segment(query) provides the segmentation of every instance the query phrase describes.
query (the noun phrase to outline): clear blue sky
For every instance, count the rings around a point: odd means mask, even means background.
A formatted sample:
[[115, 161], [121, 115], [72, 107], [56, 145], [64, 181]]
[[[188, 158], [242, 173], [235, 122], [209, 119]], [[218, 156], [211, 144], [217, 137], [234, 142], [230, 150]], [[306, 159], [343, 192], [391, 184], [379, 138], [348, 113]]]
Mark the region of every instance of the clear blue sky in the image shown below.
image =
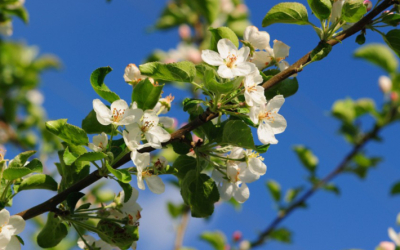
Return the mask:
[[[45, 74], [41, 88], [45, 96], [45, 104], [50, 119], [68, 118], [70, 123], [80, 125], [81, 121], [92, 108], [92, 100], [97, 97], [89, 82], [90, 73], [100, 66], [110, 66], [114, 69], [105, 80], [108, 86], [126, 100], [130, 100], [130, 87], [122, 80], [123, 70], [128, 63], [139, 63], [154, 49], [168, 50], [175, 47], [178, 42], [177, 31], [149, 33], [145, 30], [153, 24], [165, 4], [166, 0], [128, 1], [113, 1], [107, 4], [105, 0], [67, 1], [41, 1], [27, 1], [26, 5], [31, 17], [30, 23], [26, 26], [19, 21], [15, 22], [14, 39], [25, 41], [29, 44], [39, 46], [41, 52], [56, 54], [62, 61], [64, 66], [61, 71]], [[352, 58], [352, 53], [358, 46], [352, 37], [342, 44], [336, 45], [326, 60], [311, 65], [299, 74], [300, 89], [296, 95], [288, 99], [281, 110], [288, 122], [288, 127], [285, 133], [278, 135], [279, 144], [271, 147], [265, 158], [268, 169], [267, 174], [259, 181], [249, 185], [251, 196], [239, 213], [228, 204], [217, 205], [215, 214], [207, 224], [197, 219], [190, 220], [189, 229], [184, 245], [204, 249], [210, 249], [197, 239], [200, 231], [220, 229], [229, 236], [236, 230], [241, 230], [245, 238], [254, 239], [259, 231], [264, 229], [276, 214], [273, 204], [264, 184], [267, 179], [274, 179], [280, 182], [284, 190], [305, 183], [306, 172], [300, 165], [291, 149], [294, 144], [304, 144], [312, 148], [320, 160], [319, 174], [323, 175], [332, 170], [350, 149], [349, 145], [336, 134], [338, 123], [328, 115], [334, 100], [348, 98], [372, 97], [379, 105], [384, 99], [377, 86], [377, 79], [383, 72], [375, 67]], [[293, 230], [293, 245], [273, 243], [259, 249], [290, 250], [314, 250], [359, 248], [372, 249], [382, 240], [388, 240], [387, 227], [395, 225], [395, 218], [399, 210], [399, 197], [389, 198], [389, 189], [394, 182], [400, 179], [398, 144], [400, 137], [397, 124], [383, 131], [384, 144], [369, 144], [367, 148], [373, 155], [384, 156], [385, 160], [363, 182], [351, 175], [344, 175], [335, 180], [342, 193], [339, 197], [329, 193], [319, 193], [310, 200], [308, 209], [294, 212], [282, 225]], [[138, 244], [140, 250], [163, 249], [172, 249], [173, 236], [171, 220], [163, 220], [163, 201], [168, 200], [180, 201], [179, 194], [170, 185], [164, 194], [157, 196], [147, 192], [141, 192], [139, 202], [144, 208], [140, 231], [142, 237]], [[273, 39], [281, 40], [291, 46], [288, 62], [293, 63], [318, 44], [318, 37], [309, 26], [273, 25], [267, 29]], [[248, 4], [253, 24], [261, 28], [261, 20], [269, 9], [279, 1], [261, 1], [249, 0]], [[25, 195], [17, 196], [12, 211], [18, 212], [42, 201], [52, 193], [44, 191], [34, 191], [28, 199]], [[172, 92], [176, 97], [172, 113], [182, 122], [188, 117], [179, 108], [179, 102], [189, 94], [169, 87], [165, 92]], [[382, 38], [369, 32], [367, 42], [382, 42]], [[157, 249], [152, 238], [156, 233], [161, 243]], [[316, 23], [316, 17], [309, 17]], [[14, 157], [10, 151], [8, 157]]]

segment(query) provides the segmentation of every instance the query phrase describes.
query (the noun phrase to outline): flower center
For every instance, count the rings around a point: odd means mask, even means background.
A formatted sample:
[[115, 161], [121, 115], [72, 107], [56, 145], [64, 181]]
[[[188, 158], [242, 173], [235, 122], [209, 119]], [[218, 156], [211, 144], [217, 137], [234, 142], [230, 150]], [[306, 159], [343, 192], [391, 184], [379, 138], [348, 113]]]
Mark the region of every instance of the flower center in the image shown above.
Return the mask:
[[249, 93], [254, 92], [256, 92], [257, 91], [256, 86], [257, 85], [254, 85], [246, 87], [246, 89]]
[[247, 156], [250, 158], [256, 158], [262, 160], [260, 161], [264, 161], [264, 158], [263, 157], [259, 155], [260, 154], [254, 151], [253, 151]]
[[143, 132], [147, 132], [149, 130], [153, 127], [154, 127], [154, 122], [152, 121], [145, 121], [142, 123], [141, 130]]
[[234, 68], [236, 66], [237, 56], [234, 54], [229, 54], [226, 60], [225, 61], [226, 66], [230, 68]]
[[113, 122], [118, 122], [123, 118], [125, 111], [125, 109], [121, 109], [117, 110], [116, 108], [113, 109], [112, 118]]
[[150, 177], [152, 176], [152, 172], [151, 174], [150, 171], [146, 170], [142, 172], [142, 176], [143, 178]]
[[277, 112], [273, 112], [267, 111], [264, 113], [260, 113], [259, 116], [259, 120], [268, 120], [272, 122], [274, 122], [274, 116], [272, 114]]
[[101, 141], [98, 145], [99, 148], [104, 149], [103, 143]]

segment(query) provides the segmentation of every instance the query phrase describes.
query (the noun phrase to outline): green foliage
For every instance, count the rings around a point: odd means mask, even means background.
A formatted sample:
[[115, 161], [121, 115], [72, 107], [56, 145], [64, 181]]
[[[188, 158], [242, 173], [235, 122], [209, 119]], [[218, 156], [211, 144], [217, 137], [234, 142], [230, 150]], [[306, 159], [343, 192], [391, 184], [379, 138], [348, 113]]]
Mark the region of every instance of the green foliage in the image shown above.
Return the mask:
[[174, 162], [172, 167], [178, 170], [178, 173], [174, 174], [180, 179], [184, 179], [186, 175], [189, 171], [194, 170], [196, 167], [197, 163], [195, 158], [184, 155], [180, 155]]
[[218, 0], [195, 0], [193, 1], [196, 6], [201, 14], [202, 14], [210, 25], [215, 21], [218, 16], [220, 9], [220, 1]]
[[308, 15], [307, 10], [305, 6], [299, 3], [293, 2], [287, 2], [283, 3], [280, 3], [276, 5], [267, 13], [262, 22], [262, 26], [265, 27], [277, 23], [287, 23], [292, 24], [305, 25], [310, 24], [308, 20]]
[[[267, 99], [268, 100], [272, 99], [274, 96], [278, 95], [282, 95], [286, 98], [291, 96], [295, 94], [298, 90], [299, 86], [297, 78], [288, 78], [273, 86], [269, 88], [265, 91], [265, 95]], [[277, 72], [274, 70], [268, 70], [262, 73], [264, 73], [264, 79], [268, 79]]]
[[294, 188], [288, 189], [285, 195], [285, 201], [288, 203], [290, 203], [294, 201], [298, 196], [303, 189], [303, 187], [296, 187], [298, 188]]
[[331, 52], [332, 48], [333, 47], [329, 44], [323, 41], [321, 41], [316, 48], [314, 48], [311, 52], [311, 53], [310, 57], [313, 62], [321, 60], [327, 56]]
[[238, 120], [228, 120], [224, 126], [223, 128], [222, 137], [222, 143], [225, 143], [230, 145], [235, 146], [241, 147], [249, 149], [254, 149], [255, 147], [251, 130], [249, 126], [242, 121]]
[[312, 11], [318, 19], [322, 20], [329, 19], [331, 12], [332, 8], [332, 4], [330, 0], [307, 0], [308, 3]]
[[400, 193], [400, 182], [398, 182], [394, 184], [391, 189], [390, 194], [393, 195], [399, 195]]
[[82, 124], [81, 125], [83, 130], [88, 134], [100, 134], [103, 132], [107, 134], [111, 134], [112, 132], [112, 126], [111, 124], [106, 126], [99, 123], [96, 116], [96, 112], [94, 110], [90, 110], [92, 111], [82, 120]]
[[381, 161], [382, 159], [378, 157], [369, 157], [367, 156], [363, 153], [358, 153], [353, 157], [351, 163], [346, 166], [345, 171], [357, 175], [359, 178], [364, 179], [367, 175], [368, 171], [372, 168], [377, 166]]
[[279, 202], [281, 199], [281, 188], [279, 183], [273, 180], [270, 180], [266, 182], [266, 186], [271, 195], [275, 202]]
[[345, 21], [350, 23], [354, 23], [359, 21], [367, 12], [366, 6], [364, 5], [363, 0], [346, 0], [343, 6], [341, 18]]
[[69, 193], [67, 197], [66, 202], [68, 206], [69, 210], [72, 214], [74, 213], [77, 202], [83, 197], [84, 197], [84, 193], [80, 192], [71, 192], [73, 193]]
[[139, 68], [142, 74], [146, 75], [155, 79], [156, 80], [170, 81], [179, 82], [192, 82], [196, 74], [196, 69], [193, 63], [186, 61], [181, 62], [173, 63], [166, 64], [158, 62], [151, 62], [144, 64], [140, 65]]
[[360, 58], [365, 60], [380, 67], [385, 70], [389, 73], [395, 73], [398, 67], [398, 61], [397, 59], [391, 50], [385, 46], [381, 44], [369, 44], [360, 48], [355, 51], [354, 55], [356, 58]]
[[322, 188], [326, 191], [331, 192], [337, 195], [340, 195], [340, 190], [337, 186], [332, 183], [329, 183], [325, 185]]
[[20, 192], [24, 190], [39, 189], [45, 189], [53, 191], [57, 191], [58, 185], [58, 184], [51, 176], [43, 174], [36, 174], [23, 179], [18, 188], [18, 192]]
[[340, 100], [336, 101], [333, 105], [332, 110], [332, 115], [337, 118], [346, 123], [347, 123], [351, 124], [355, 119], [365, 114], [370, 113], [374, 113], [375, 111], [375, 105], [373, 100], [367, 98], [363, 98], [356, 101], [353, 101], [352, 99], [346, 98], [348, 99]]
[[211, 31], [212, 37], [211, 35], [210, 49], [216, 51], [218, 51], [217, 46], [217, 44], [219, 40], [224, 38], [228, 39], [237, 47], [239, 47], [239, 41], [237, 36], [230, 28], [226, 27], [220, 27], [216, 28], [209, 28], [210, 33]]
[[215, 70], [207, 70], [205, 71], [204, 80], [204, 86], [209, 90], [217, 94], [228, 94], [235, 90], [237, 90], [239, 87], [244, 78], [245, 77], [237, 77], [234, 79], [228, 82], [224, 83], [219, 82], [215, 79], [216, 75], [216, 74]]
[[47, 221], [45, 225], [40, 232], [37, 237], [37, 242], [40, 247], [44, 248], [48, 248], [57, 246], [61, 241], [61, 240], [67, 236], [68, 232], [67, 226], [60, 220], [58, 216], [51, 212], [48, 213]]
[[400, 14], [396, 13], [382, 13], [383, 17], [381, 21], [382, 22], [389, 25], [397, 27], [400, 22]]
[[111, 103], [115, 101], [120, 99], [120, 97], [115, 93], [110, 90], [104, 82], [104, 80], [107, 74], [112, 71], [112, 67], [101, 67], [92, 72], [90, 79], [91, 84], [96, 93], [101, 97]]
[[273, 240], [285, 243], [290, 243], [292, 242], [291, 237], [292, 239], [292, 234], [288, 229], [284, 228], [277, 228], [279, 229], [275, 229], [270, 233], [269, 238]]
[[395, 29], [390, 31], [383, 37], [385, 41], [392, 50], [396, 53], [399, 58], [400, 56], [400, 29]]
[[106, 162], [106, 166], [109, 172], [115, 176], [120, 182], [125, 183], [129, 183], [131, 180], [131, 176], [129, 172], [127, 170], [123, 169], [115, 169]]
[[359, 34], [356, 38], [356, 43], [360, 45], [363, 45], [364, 44], [366, 40], [365, 35], [366, 34], [363, 33]]
[[197, 170], [190, 170], [185, 176], [181, 184], [181, 194], [186, 204], [190, 207], [191, 211], [193, 217], [201, 218], [211, 216], [214, 210], [214, 205], [219, 199], [219, 193], [216, 185], [214, 181], [208, 175], [197, 172]]
[[225, 236], [222, 232], [218, 231], [210, 232], [212, 231], [205, 231], [207, 232], [203, 232], [200, 236], [200, 239], [206, 242], [211, 245], [214, 250], [223, 250], [225, 249], [226, 241], [227, 241]]
[[303, 166], [312, 173], [315, 173], [318, 163], [318, 158], [314, 155], [312, 151], [304, 146], [300, 145], [293, 147], [293, 149], [296, 153]]
[[63, 140], [68, 143], [76, 145], [86, 145], [90, 142], [84, 130], [76, 126], [67, 123], [67, 119], [58, 119], [60, 120], [50, 121], [46, 122], [46, 128], [52, 133], [56, 135]]
[[132, 101], [137, 103], [139, 109], [146, 110], [153, 109], [156, 105], [157, 103], [160, 98], [162, 92], [163, 86], [154, 86], [146, 77], [146, 79], [139, 82], [133, 90], [132, 95]]
[[172, 218], [177, 218], [184, 214], [188, 209], [186, 205], [184, 204], [175, 204], [171, 202], [169, 202], [168, 201], [167, 206], [168, 211]]
[[101, 219], [98, 223], [96, 227], [100, 233], [98, 234], [101, 239], [110, 244], [118, 247], [122, 249], [127, 249], [131, 246], [133, 241], [138, 241], [139, 237], [138, 227], [134, 226], [125, 226], [123, 227], [119, 224], [115, 222], [110, 221], [106, 219]]
[[120, 185], [124, 192], [125, 193], [124, 202], [128, 202], [128, 201], [130, 198], [132, 194], [133, 189], [131, 185], [129, 183], [125, 183], [118, 181], [119, 186]]
[[8, 168], [3, 171], [2, 176], [4, 179], [9, 180], [15, 180], [23, 177], [29, 174], [36, 172], [40, 173], [41, 171], [42, 173], [42, 165], [40, 161], [36, 159], [32, 160], [32, 163], [27, 163], [28, 158], [33, 155], [36, 151], [27, 151], [18, 155], [11, 161], [10, 162]]

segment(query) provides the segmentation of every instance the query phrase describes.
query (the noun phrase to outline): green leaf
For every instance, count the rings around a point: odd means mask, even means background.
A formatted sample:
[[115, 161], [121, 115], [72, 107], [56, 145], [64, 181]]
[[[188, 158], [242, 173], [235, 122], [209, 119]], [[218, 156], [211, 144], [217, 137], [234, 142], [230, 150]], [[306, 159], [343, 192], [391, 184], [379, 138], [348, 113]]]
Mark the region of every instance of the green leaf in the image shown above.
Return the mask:
[[385, 23], [389, 25], [397, 27], [400, 22], [400, 14], [391, 12], [389, 13], [385, 13], [381, 14], [384, 15], [381, 22]]
[[123, 227], [119, 224], [115, 222], [110, 221], [106, 219], [101, 219], [98, 223], [96, 227], [99, 232], [99, 237], [106, 242], [114, 246], [116, 246], [122, 249], [128, 249], [132, 245], [133, 241], [137, 241], [139, 238], [138, 226], [125, 226]]
[[331, 183], [324, 185], [323, 188], [326, 192], [327, 191], [332, 192], [337, 195], [340, 195], [340, 191], [338, 187], [332, 183]]
[[238, 120], [230, 120], [224, 125], [222, 135], [222, 142], [230, 145], [235, 146], [241, 147], [249, 149], [254, 149], [255, 147], [251, 130], [249, 126], [242, 121]]
[[369, 44], [367, 45], [362, 47], [356, 50], [354, 54], [354, 57], [364, 59], [371, 63], [376, 65], [387, 71], [389, 73], [395, 73], [398, 67], [398, 61], [397, 59], [391, 50], [387, 47], [381, 44]]
[[308, 3], [312, 11], [318, 19], [323, 20], [329, 19], [331, 12], [332, 8], [332, 4], [330, 0], [308, 0]]
[[37, 159], [33, 159], [33, 160], [29, 162], [29, 163], [24, 166], [25, 167], [31, 170], [31, 172], [41, 173], [43, 170], [43, 166], [41, 162]]
[[216, 51], [218, 51], [217, 46], [218, 41], [225, 38], [230, 40], [236, 47], [239, 47], [239, 40], [237, 36], [230, 28], [226, 27], [212, 28], [210, 26], [209, 31], [211, 32], [212, 36], [211, 35], [210, 49]]
[[289, 203], [290, 203], [295, 200], [298, 195], [303, 189], [303, 187], [300, 187], [296, 188], [288, 189], [285, 196], [285, 201]]
[[385, 41], [389, 46], [397, 55], [399, 58], [400, 56], [400, 29], [395, 29], [390, 31], [389, 31], [384, 38]]
[[101, 97], [111, 103], [115, 101], [120, 99], [120, 97], [109, 89], [104, 82], [104, 80], [107, 74], [112, 71], [112, 67], [101, 67], [92, 72], [90, 79], [91, 84], [96, 93]]
[[393, 195], [399, 195], [400, 193], [400, 182], [395, 183], [393, 186], [392, 186], [390, 194]]
[[363, 4], [363, 0], [346, 0], [342, 8], [342, 14], [341, 16], [342, 20], [347, 21], [345, 22], [353, 23], [357, 22], [367, 13], [367, 9], [365, 5]]
[[270, 180], [266, 182], [266, 185], [273, 199], [277, 202], [279, 202], [281, 199], [281, 188], [278, 182], [277, 182], [273, 180]]
[[265, 95], [267, 99], [268, 100], [272, 99], [274, 96], [278, 95], [282, 95], [286, 98], [293, 95], [298, 91], [299, 85], [297, 79], [298, 78], [288, 78], [270, 88], [265, 91]]
[[107, 134], [111, 134], [112, 132], [112, 126], [111, 124], [106, 126], [99, 123], [96, 116], [96, 112], [94, 110], [90, 110], [92, 111], [82, 120], [82, 124], [81, 124], [83, 131], [84, 129], [87, 134], [100, 134], [103, 132]]
[[357, 44], [362, 45], [365, 43], [366, 39], [364, 34], [362, 33], [360, 34], [356, 37], [356, 40], [355, 40]]
[[46, 122], [46, 126], [47, 130], [48, 130], [66, 142], [70, 144], [79, 145], [86, 145], [90, 142], [84, 130], [76, 126], [67, 123], [67, 119], [58, 119], [60, 120], [50, 121]]
[[284, 228], [279, 228], [274, 230], [270, 233], [269, 238], [273, 240], [285, 243], [290, 243], [292, 242], [291, 238], [292, 234], [291, 233], [288, 229]]
[[53, 191], [57, 191], [58, 185], [58, 184], [51, 176], [43, 174], [37, 174], [30, 176], [23, 180], [19, 186], [18, 191], [19, 192], [24, 191], [22, 190], [41, 189], [45, 189]]
[[79, 156], [76, 160], [76, 162], [89, 161], [91, 162], [101, 160], [107, 157], [107, 154], [106, 154], [102, 152], [87, 152]]
[[255, 146], [255, 151], [256, 151], [261, 154], [266, 153], [268, 150], [270, 146], [270, 144], [266, 145], [259, 145]]
[[313, 62], [321, 60], [327, 56], [331, 51], [332, 50], [332, 46], [329, 44], [323, 41], [321, 41], [316, 48], [313, 49], [311, 53], [310, 57]]
[[353, 100], [349, 99], [341, 100], [339, 100], [334, 103], [332, 109], [332, 115], [343, 121], [347, 123], [353, 123], [351, 122], [355, 119], [356, 115], [354, 107], [354, 103]]
[[287, 2], [283, 3], [280, 3], [276, 5], [267, 13], [262, 22], [262, 26], [265, 27], [275, 23], [287, 23], [292, 24], [305, 25], [310, 24], [308, 20], [308, 15], [307, 10], [305, 6], [299, 3], [295, 2]]
[[73, 192], [68, 194], [66, 201], [70, 212], [73, 213], [75, 209], [77, 202], [86, 194], [79, 192]]
[[133, 90], [132, 95], [132, 101], [137, 103], [138, 107], [139, 108], [143, 110], [153, 109], [156, 105], [160, 98], [162, 92], [163, 86], [155, 86], [150, 82], [148, 78], [144, 80], [139, 82]]
[[49, 211], [47, 221], [45, 225], [38, 235], [37, 238], [37, 242], [40, 247], [44, 248], [48, 248], [57, 246], [61, 241], [61, 240], [67, 236], [68, 232], [67, 226], [53, 213]]
[[106, 166], [110, 173], [114, 175], [117, 179], [123, 183], [129, 183], [131, 181], [131, 177], [130, 173], [126, 170], [121, 170], [115, 169], [111, 166], [110, 166], [108, 162], [106, 162]]
[[29, 158], [30, 157], [37, 152], [35, 151], [28, 151], [21, 153], [16, 156], [9, 164], [8, 168], [12, 168], [23, 167]]
[[124, 202], [127, 203], [130, 198], [132, 194], [133, 188], [132, 190], [132, 186], [128, 183], [125, 183], [118, 181], [119, 186], [120, 185], [124, 192], [125, 194], [123, 203]]
[[214, 22], [217, 17], [218, 17], [220, 9], [220, 1], [218, 0], [194, 0], [193, 2], [195, 3], [198, 8], [198, 10], [205, 18], [210, 25]]
[[144, 64], [140, 65], [139, 68], [142, 74], [149, 76], [157, 80], [169, 81], [182, 82], [192, 82], [196, 74], [196, 69], [193, 63], [186, 61], [181, 62], [173, 63], [166, 64], [158, 62], [151, 62]]
[[225, 248], [226, 243], [227, 243], [225, 235], [221, 232], [219, 231], [209, 232], [211, 231], [206, 231], [200, 235], [200, 239], [207, 242], [208, 243], [216, 250], [224, 250]]
[[197, 163], [195, 158], [187, 156], [188, 155], [180, 155], [174, 162], [172, 167], [178, 170], [178, 173], [174, 174], [180, 179], [184, 179], [184, 178], [189, 171], [196, 169], [196, 165]]
[[63, 157], [64, 163], [69, 166], [70, 165], [71, 165], [76, 161], [77, 157], [69, 151], [69, 148], [67, 147], [64, 152]]
[[219, 193], [216, 185], [213, 179], [211, 179], [208, 175], [199, 173], [195, 170], [190, 170], [186, 175], [181, 184], [181, 194], [186, 204], [190, 206], [192, 215], [193, 217], [202, 218], [212, 215], [214, 209], [214, 205], [219, 199]]
[[293, 149], [296, 153], [299, 159], [303, 165], [307, 169], [311, 172], [314, 173], [318, 164], [318, 158], [313, 154], [311, 150], [301, 145], [297, 145], [299, 146], [294, 146]]
[[11, 168], [9, 167], [3, 171], [3, 178], [7, 180], [15, 180], [22, 177], [27, 175], [31, 173], [32, 171], [29, 169], [25, 167], [15, 167]]
[[207, 89], [215, 93], [220, 94], [227, 94], [239, 88], [240, 85], [244, 78], [245, 77], [238, 77], [233, 80], [226, 83], [221, 83], [215, 80], [215, 70], [206, 70], [204, 77], [204, 84]]
[[169, 202], [168, 201], [167, 206], [168, 211], [172, 218], [177, 218], [184, 214], [187, 210], [187, 206], [184, 204], [178, 204], [178, 205], [171, 203], [173, 202]]
[[8, 14], [17, 16], [19, 18], [25, 23], [27, 24], [29, 21], [29, 14], [25, 8], [23, 7], [19, 7], [21, 8], [12, 9], [8, 9], [2, 8], [2, 12], [4, 12]]

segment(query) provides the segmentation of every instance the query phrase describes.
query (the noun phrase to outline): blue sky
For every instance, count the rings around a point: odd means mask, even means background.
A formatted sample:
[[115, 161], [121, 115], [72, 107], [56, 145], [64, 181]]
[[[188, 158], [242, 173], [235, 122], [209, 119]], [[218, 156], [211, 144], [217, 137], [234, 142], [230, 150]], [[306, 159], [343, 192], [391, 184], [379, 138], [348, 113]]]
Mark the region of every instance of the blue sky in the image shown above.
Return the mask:
[[[114, 70], [105, 78], [108, 86], [126, 100], [130, 99], [130, 87], [124, 82], [122, 77], [125, 66], [129, 63], [140, 64], [147, 55], [157, 48], [164, 50], [174, 48], [179, 41], [177, 30], [149, 33], [148, 28], [154, 24], [166, 0], [128, 1], [63, 1], [43, 0], [39, 2], [27, 1], [26, 6], [31, 16], [29, 26], [16, 21], [13, 38], [39, 47], [42, 53], [53, 53], [63, 61], [63, 70], [44, 74], [41, 89], [45, 96], [45, 107], [50, 119], [68, 118], [70, 123], [80, 125], [81, 121], [92, 108], [92, 100], [97, 97], [90, 85], [89, 78], [91, 71], [102, 66], [111, 66]], [[382, 103], [383, 97], [377, 86], [377, 78], [385, 72], [364, 62], [352, 58], [352, 53], [358, 47], [353, 36], [341, 44], [337, 45], [326, 59], [308, 66], [298, 76], [300, 87], [296, 95], [287, 99], [280, 112], [289, 123], [285, 133], [278, 135], [279, 144], [272, 146], [265, 156], [268, 172], [257, 182], [249, 185], [251, 196], [239, 213], [227, 204], [218, 205], [212, 219], [208, 222], [191, 218], [184, 245], [201, 249], [210, 249], [197, 238], [203, 230], [220, 230], [230, 237], [235, 230], [241, 230], [246, 238], [251, 240], [273, 220], [276, 214], [273, 204], [264, 184], [267, 179], [274, 179], [279, 181], [283, 189], [305, 184], [306, 172], [300, 165], [291, 149], [293, 145], [304, 144], [310, 147], [320, 160], [318, 173], [322, 176], [331, 171], [351, 148], [337, 133], [338, 123], [328, 115], [334, 100], [350, 97], [355, 99], [363, 97], [373, 98], [378, 104]], [[394, 182], [400, 179], [398, 144], [400, 137], [397, 123], [388, 128], [381, 134], [384, 140], [382, 144], [370, 143], [367, 148], [373, 155], [384, 156], [384, 160], [376, 170], [372, 170], [366, 180], [362, 181], [351, 175], [343, 175], [333, 181], [340, 187], [342, 194], [338, 197], [329, 193], [318, 193], [308, 203], [309, 209], [294, 212], [282, 225], [293, 230], [293, 245], [273, 243], [259, 249], [296, 250], [347, 249], [351, 248], [372, 249], [382, 240], [388, 240], [387, 227], [395, 225], [395, 219], [399, 209], [399, 197], [389, 197], [389, 189]], [[174, 237], [172, 221], [166, 218], [164, 204], [166, 200], [180, 201], [179, 193], [170, 185], [164, 194], [157, 196], [147, 191], [140, 193], [139, 203], [144, 207], [141, 221], [139, 250], [172, 249]], [[291, 46], [288, 62], [293, 63], [318, 44], [318, 38], [310, 26], [272, 25], [266, 29], [261, 27], [262, 18], [271, 7], [280, 1], [262, 1], [249, 0], [248, 4], [253, 24], [270, 33], [272, 39], [278, 39]], [[17, 212], [43, 201], [52, 194], [45, 191], [34, 191], [28, 198], [24, 195], [17, 196], [12, 211]], [[172, 92], [176, 97], [171, 114], [183, 122], [188, 117], [179, 107], [179, 103], [189, 94], [178, 89], [166, 88], [165, 93]], [[368, 32], [367, 43], [383, 41], [379, 35]], [[317, 19], [310, 15], [310, 19], [317, 23]], [[159, 238], [157, 248], [154, 238]], [[8, 157], [14, 157], [10, 151]]]

